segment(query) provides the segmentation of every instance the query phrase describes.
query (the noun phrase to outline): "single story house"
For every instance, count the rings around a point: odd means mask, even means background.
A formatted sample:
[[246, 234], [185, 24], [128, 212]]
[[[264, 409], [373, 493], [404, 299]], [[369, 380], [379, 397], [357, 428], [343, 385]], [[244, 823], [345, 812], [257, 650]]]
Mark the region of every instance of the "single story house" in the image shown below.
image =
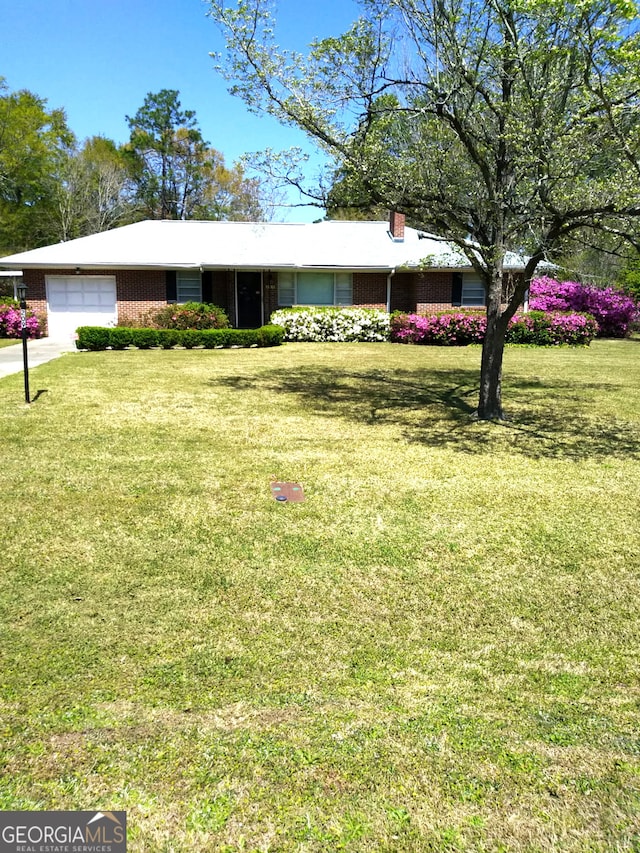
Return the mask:
[[[326, 221], [310, 224], [154, 220], [141, 222], [97, 234], [0, 258], [0, 267], [22, 270], [29, 306], [46, 317], [51, 337], [68, 337], [81, 325], [109, 325], [134, 319], [174, 302], [203, 301], [221, 305], [236, 327], [257, 327], [269, 321], [270, 314], [279, 307], [299, 305], [342, 305], [417, 312], [484, 304], [484, 289], [468, 261], [456, 247], [436, 237], [406, 226], [404, 215], [393, 212], [389, 221]], [[504, 266], [510, 275], [522, 271], [525, 259], [510, 253]]]

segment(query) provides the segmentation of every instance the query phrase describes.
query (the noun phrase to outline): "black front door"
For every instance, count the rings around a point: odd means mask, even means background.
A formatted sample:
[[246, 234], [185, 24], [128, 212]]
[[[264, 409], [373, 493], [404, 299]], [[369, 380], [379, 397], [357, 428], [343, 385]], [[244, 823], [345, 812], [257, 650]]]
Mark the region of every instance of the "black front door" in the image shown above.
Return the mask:
[[237, 324], [239, 328], [259, 328], [262, 324], [262, 272], [240, 272], [236, 273], [237, 295]]

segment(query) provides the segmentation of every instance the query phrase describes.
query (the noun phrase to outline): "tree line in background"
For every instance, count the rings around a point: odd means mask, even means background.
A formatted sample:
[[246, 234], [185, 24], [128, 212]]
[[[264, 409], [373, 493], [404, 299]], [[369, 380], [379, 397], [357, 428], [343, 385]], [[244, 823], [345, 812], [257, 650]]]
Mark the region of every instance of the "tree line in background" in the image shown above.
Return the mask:
[[[27, 90], [11, 91], [0, 76], [0, 255], [88, 235], [145, 219], [263, 220], [272, 217], [273, 191], [264, 181], [248, 177], [241, 163], [227, 168], [223, 154], [203, 139], [194, 110], [183, 110], [176, 89], [149, 93], [134, 116], [126, 116], [131, 138], [122, 146], [98, 134], [79, 142], [67, 123], [64, 109], [48, 109], [46, 100]], [[616, 285], [640, 299], [640, 251], [612, 236], [601, 236], [597, 246], [587, 234], [577, 234], [572, 245], [555, 257], [570, 278], [582, 278], [598, 286]], [[328, 219], [385, 219], [389, 209], [359, 182], [353, 166], [341, 164], [331, 176], [330, 185], [316, 201], [325, 206]], [[392, 135], [386, 125], [372, 134], [393, 154]], [[409, 223], [420, 229], [425, 224], [409, 213]], [[376, 109], [384, 112], [384, 104], [378, 103]]]
[[98, 135], [79, 142], [67, 123], [64, 109], [48, 109], [46, 100], [27, 90], [11, 91], [0, 77], [0, 256], [79, 237], [145, 219], [259, 220], [269, 217], [264, 183], [247, 176], [241, 164], [226, 166], [223, 155], [204, 140], [194, 111], [182, 109], [178, 91], [165, 89], [155, 94], [149, 93], [135, 115], [126, 117], [131, 137], [124, 146]]

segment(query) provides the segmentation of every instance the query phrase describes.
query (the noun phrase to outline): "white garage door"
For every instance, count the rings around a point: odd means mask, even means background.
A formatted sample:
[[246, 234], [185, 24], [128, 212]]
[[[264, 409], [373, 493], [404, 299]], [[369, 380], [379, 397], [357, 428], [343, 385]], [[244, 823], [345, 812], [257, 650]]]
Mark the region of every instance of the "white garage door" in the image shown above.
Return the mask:
[[67, 339], [73, 336], [77, 327], [82, 325], [111, 326], [117, 322], [116, 293], [115, 277], [91, 277], [75, 276], [65, 277], [53, 276], [47, 278], [48, 324], [50, 338]]

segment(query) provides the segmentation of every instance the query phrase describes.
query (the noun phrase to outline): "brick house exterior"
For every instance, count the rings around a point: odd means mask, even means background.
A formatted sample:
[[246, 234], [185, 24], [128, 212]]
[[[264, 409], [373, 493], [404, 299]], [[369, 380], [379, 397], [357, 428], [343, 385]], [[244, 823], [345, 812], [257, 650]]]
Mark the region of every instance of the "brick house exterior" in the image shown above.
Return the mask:
[[[388, 275], [381, 273], [369, 273], [355, 272], [353, 276], [353, 306], [419, 313], [450, 308], [452, 303], [453, 272], [396, 273], [392, 278], [390, 307], [387, 302]], [[166, 306], [171, 300], [167, 298], [167, 271], [155, 270], [114, 270], [110, 274], [116, 278], [117, 314], [119, 322], [136, 321]], [[236, 325], [235, 271], [231, 270], [203, 272], [203, 300], [220, 306]], [[45, 269], [24, 269], [23, 279], [28, 291], [28, 305], [40, 316], [46, 319], [47, 311], [46, 281], [52, 277], [72, 277], [76, 272], [72, 269]], [[263, 275], [263, 322], [268, 322], [271, 315], [278, 307], [278, 271], [266, 271]], [[82, 278], [105, 276], [105, 269], [82, 269]]]
[[[52, 333], [59, 332], [66, 317], [65, 335], [79, 325], [104, 325], [137, 321], [171, 303], [197, 298], [223, 307], [233, 325], [249, 327], [267, 323], [274, 310], [291, 305], [333, 304], [421, 313], [464, 305], [482, 304], [483, 290], [467, 260], [450, 244], [406, 226], [403, 215], [393, 212], [388, 222], [329, 222], [304, 225], [291, 224], [157, 221], [144, 222], [0, 259], [0, 266], [22, 270], [29, 306], [44, 318], [50, 318]], [[507, 266], [510, 276], [522, 269], [522, 260], [514, 255]]]

